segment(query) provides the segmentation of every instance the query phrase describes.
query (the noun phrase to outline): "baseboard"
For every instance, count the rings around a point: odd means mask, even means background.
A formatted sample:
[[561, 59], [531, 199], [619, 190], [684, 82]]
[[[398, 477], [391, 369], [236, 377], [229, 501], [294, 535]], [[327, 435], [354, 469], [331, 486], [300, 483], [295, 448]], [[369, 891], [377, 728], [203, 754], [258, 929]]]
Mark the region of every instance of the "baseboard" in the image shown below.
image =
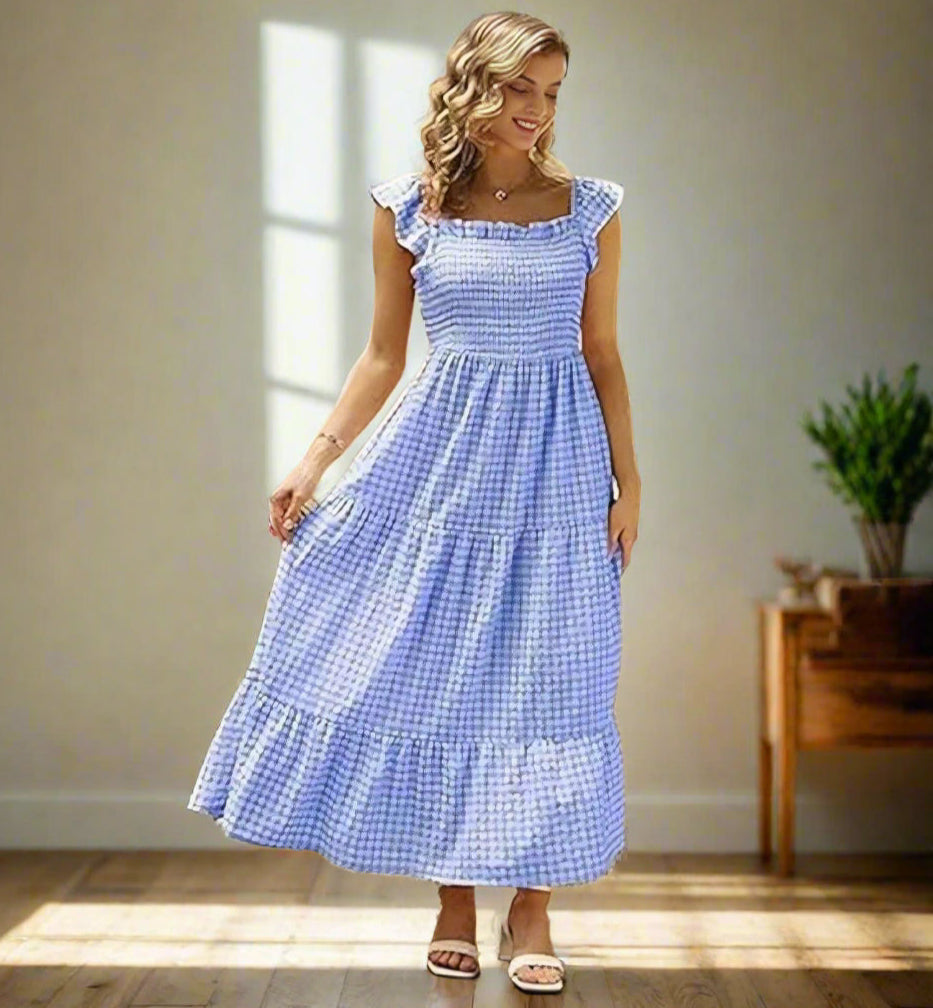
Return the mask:
[[[203, 814], [187, 810], [187, 792], [0, 792], [0, 849], [217, 849], [248, 846], [226, 838], [218, 825]], [[754, 792], [676, 793], [658, 792], [626, 794], [626, 835], [628, 850], [650, 852], [751, 852], [758, 849], [757, 796]], [[922, 803], [827, 803], [823, 798], [803, 795], [797, 798], [796, 835], [798, 852], [870, 853], [878, 852], [933, 852], [933, 820]]]

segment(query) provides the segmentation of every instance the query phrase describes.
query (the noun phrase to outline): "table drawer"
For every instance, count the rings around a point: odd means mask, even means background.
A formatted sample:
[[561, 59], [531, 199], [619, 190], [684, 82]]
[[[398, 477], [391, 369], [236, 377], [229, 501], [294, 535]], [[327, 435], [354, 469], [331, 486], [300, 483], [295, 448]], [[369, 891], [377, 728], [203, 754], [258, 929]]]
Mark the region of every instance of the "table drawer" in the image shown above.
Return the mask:
[[868, 669], [840, 660], [828, 668], [802, 661], [798, 670], [798, 743], [799, 747], [898, 745], [933, 745], [933, 669]]

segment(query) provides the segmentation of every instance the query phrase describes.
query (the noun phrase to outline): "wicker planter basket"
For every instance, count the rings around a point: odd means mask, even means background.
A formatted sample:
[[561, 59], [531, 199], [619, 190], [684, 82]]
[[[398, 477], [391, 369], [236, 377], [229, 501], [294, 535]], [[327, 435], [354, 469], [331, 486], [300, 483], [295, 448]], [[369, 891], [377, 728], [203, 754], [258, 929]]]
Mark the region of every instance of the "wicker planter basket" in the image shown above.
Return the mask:
[[873, 579], [899, 577], [902, 573], [903, 568], [904, 546], [908, 525], [903, 523], [887, 523], [858, 518], [854, 520], [862, 542], [869, 577]]

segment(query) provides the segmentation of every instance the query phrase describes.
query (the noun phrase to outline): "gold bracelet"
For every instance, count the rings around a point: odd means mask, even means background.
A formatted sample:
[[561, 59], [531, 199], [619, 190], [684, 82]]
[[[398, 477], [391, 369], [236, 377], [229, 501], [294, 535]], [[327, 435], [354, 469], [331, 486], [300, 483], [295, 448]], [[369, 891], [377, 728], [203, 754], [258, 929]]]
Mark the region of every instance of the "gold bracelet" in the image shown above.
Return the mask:
[[329, 440], [338, 447], [342, 452], [346, 447], [345, 441], [334, 434], [329, 432], [321, 432], [316, 435], [318, 437], [324, 437]]

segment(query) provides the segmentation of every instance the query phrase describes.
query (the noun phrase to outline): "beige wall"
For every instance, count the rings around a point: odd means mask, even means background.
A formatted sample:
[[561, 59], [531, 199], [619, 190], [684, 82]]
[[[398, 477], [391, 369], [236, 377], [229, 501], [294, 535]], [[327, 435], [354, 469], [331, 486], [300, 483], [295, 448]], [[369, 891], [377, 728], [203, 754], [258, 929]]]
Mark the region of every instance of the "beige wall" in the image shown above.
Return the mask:
[[[196, 845], [222, 842], [219, 828], [183, 808], [206, 745], [251, 654], [278, 554], [265, 523], [266, 496], [315, 431], [369, 330], [372, 292], [368, 182], [417, 165], [417, 126], [427, 85], [455, 34], [480, 7], [447, 11], [435, 4], [249, 3], [226, 0], [0, 0], [0, 278], [3, 612], [0, 730], [0, 845]], [[798, 422], [802, 411], [881, 365], [894, 375], [915, 358], [928, 389], [933, 378], [932, 5], [924, 0], [744, 3], [740, 0], [533, 5], [565, 31], [574, 51], [560, 103], [557, 153], [575, 172], [612, 178], [625, 184], [620, 344], [629, 379], [644, 488], [640, 536], [623, 588], [624, 659], [617, 707], [625, 754], [629, 839], [633, 849], [750, 849], [755, 845], [756, 599], [779, 586], [770, 560], [777, 551], [858, 565], [858, 543], [846, 513], [819, 481]], [[861, 753], [802, 757], [799, 824], [802, 848], [921, 848], [932, 843], [930, 758], [924, 753]], [[933, 515], [928, 501], [908, 536], [908, 567], [933, 568]], [[419, 367], [426, 345], [416, 310], [408, 373]]]

